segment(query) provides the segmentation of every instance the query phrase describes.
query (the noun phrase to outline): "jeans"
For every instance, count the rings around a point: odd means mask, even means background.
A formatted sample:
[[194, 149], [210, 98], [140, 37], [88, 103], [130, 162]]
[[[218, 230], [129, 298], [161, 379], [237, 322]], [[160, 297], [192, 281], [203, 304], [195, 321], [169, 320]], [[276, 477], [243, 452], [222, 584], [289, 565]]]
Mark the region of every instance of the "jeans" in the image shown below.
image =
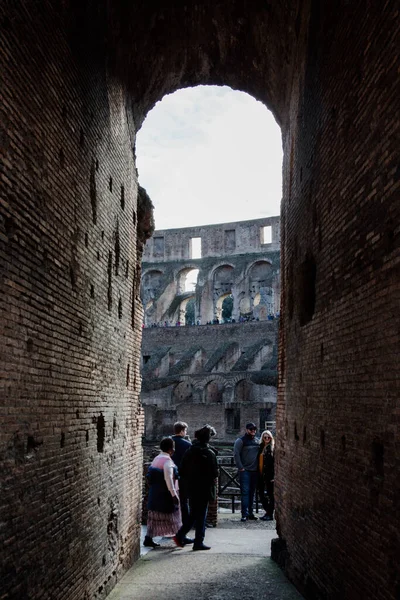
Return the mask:
[[239, 477], [241, 492], [241, 509], [242, 517], [247, 517], [253, 513], [253, 505], [255, 490], [256, 492], [258, 474], [257, 471], [245, 471], [239, 471]]
[[189, 512], [189, 518], [185, 524], [183, 524], [177, 535], [178, 539], [182, 540], [193, 526], [195, 524], [195, 537], [194, 546], [202, 545], [205, 535], [205, 527], [208, 505], [208, 498], [199, 498], [191, 497], [189, 500], [190, 511]]

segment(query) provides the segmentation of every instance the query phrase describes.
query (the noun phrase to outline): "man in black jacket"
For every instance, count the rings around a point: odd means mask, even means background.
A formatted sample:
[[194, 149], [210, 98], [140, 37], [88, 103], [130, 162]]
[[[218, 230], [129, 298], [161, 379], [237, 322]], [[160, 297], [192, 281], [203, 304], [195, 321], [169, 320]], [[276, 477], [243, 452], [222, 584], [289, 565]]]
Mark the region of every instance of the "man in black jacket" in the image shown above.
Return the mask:
[[192, 445], [183, 456], [180, 471], [180, 477], [189, 498], [190, 512], [188, 522], [182, 526], [174, 538], [176, 545], [183, 547], [186, 535], [193, 525], [195, 525], [195, 537], [193, 551], [211, 549], [204, 542], [208, 501], [216, 498], [216, 480], [218, 476], [218, 470], [216, 457], [209, 444], [210, 437], [216, 433], [213, 427], [207, 425], [195, 432], [195, 439]]
[[[188, 427], [187, 422], [179, 421], [174, 424], [174, 434], [171, 438], [174, 440], [175, 448], [174, 454], [172, 455], [172, 459], [178, 469], [178, 473], [180, 476], [180, 472], [182, 459], [187, 450], [191, 447], [191, 443], [187, 438]], [[181, 479], [179, 486], [179, 495], [181, 507], [182, 521], [184, 528], [189, 522], [189, 514], [188, 499], [184, 484], [184, 483]], [[186, 544], [191, 544], [194, 540], [185, 536], [182, 541]]]
[[174, 454], [172, 455], [172, 459], [176, 466], [180, 469], [182, 459], [184, 454], [191, 447], [191, 442], [187, 438], [188, 424], [182, 421], [179, 421], [174, 424], [174, 434], [171, 438], [174, 440], [175, 448]]

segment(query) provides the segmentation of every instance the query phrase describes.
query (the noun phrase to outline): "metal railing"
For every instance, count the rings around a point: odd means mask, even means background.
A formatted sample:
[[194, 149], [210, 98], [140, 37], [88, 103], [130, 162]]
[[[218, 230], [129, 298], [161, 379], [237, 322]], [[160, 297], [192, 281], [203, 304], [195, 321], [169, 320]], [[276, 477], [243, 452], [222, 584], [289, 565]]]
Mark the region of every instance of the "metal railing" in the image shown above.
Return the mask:
[[[238, 470], [234, 462], [233, 456], [217, 456], [218, 468], [218, 506], [223, 508], [225, 504], [230, 504], [232, 513], [235, 513], [236, 507], [236, 503], [240, 511], [240, 500], [241, 496], [240, 485], [238, 477]], [[255, 512], [258, 513], [259, 503], [257, 490], [255, 496]]]

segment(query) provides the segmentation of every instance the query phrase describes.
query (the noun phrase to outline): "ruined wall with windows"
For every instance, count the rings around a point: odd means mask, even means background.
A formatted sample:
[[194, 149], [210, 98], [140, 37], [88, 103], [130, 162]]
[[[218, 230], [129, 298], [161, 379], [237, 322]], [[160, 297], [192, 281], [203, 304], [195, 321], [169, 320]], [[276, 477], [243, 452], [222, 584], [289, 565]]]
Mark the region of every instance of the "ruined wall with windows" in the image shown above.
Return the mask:
[[[280, 254], [280, 217], [270, 217], [261, 219], [207, 226], [155, 231], [154, 235], [147, 242], [143, 255], [141, 293], [144, 310], [144, 326], [187, 324], [186, 310], [188, 303], [192, 301], [194, 305], [193, 323], [229, 322], [255, 319], [263, 321], [279, 312], [280, 298], [279, 258]], [[194, 271], [198, 271], [194, 285], [189, 290], [186, 284]], [[228, 317], [222, 309], [228, 298], [232, 301]], [[193, 252], [193, 239], [198, 241], [198, 253]]]
[[[280, 246], [279, 216], [261, 219], [225, 224], [157, 231], [145, 244], [141, 293], [144, 307], [144, 324], [142, 346], [142, 386], [141, 399], [145, 409], [145, 438], [154, 440], [171, 433], [174, 420], [188, 421], [192, 432], [209, 420], [216, 427], [219, 440], [233, 440], [248, 420], [254, 420], [262, 430], [266, 421], [275, 420], [276, 394], [277, 337], [280, 297], [279, 268]], [[185, 288], [192, 271], [196, 271], [191, 291]], [[193, 301], [193, 312], [188, 314], [187, 306]], [[193, 247], [193, 239], [197, 241], [197, 253]]]

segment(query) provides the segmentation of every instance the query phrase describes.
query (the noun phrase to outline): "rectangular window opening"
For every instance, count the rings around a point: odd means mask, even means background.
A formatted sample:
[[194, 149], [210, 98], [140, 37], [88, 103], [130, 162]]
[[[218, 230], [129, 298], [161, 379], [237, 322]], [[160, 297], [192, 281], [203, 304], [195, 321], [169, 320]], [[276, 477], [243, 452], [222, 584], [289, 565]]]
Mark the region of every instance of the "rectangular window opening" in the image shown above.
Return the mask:
[[224, 250], [227, 252], [232, 252], [235, 250], [236, 246], [236, 231], [234, 230], [225, 230], [224, 235]]
[[150, 360], [151, 356], [149, 355], [143, 355], [143, 364], [145, 364]]
[[190, 239], [190, 247], [191, 253], [190, 258], [195, 259], [200, 258], [202, 257], [201, 248], [201, 237], [195, 237]]
[[163, 258], [164, 256], [164, 237], [154, 237], [153, 240], [153, 256], [159, 258]]
[[268, 225], [270, 226], [265, 226], [261, 228], [261, 243], [264, 244], [268, 244], [272, 243], [272, 226]]
[[225, 414], [226, 412], [226, 423], [227, 431], [230, 432], [235, 431], [239, 431], [240, 429], [240, 409], [236, 408], [232, 409], [226, 409]]

